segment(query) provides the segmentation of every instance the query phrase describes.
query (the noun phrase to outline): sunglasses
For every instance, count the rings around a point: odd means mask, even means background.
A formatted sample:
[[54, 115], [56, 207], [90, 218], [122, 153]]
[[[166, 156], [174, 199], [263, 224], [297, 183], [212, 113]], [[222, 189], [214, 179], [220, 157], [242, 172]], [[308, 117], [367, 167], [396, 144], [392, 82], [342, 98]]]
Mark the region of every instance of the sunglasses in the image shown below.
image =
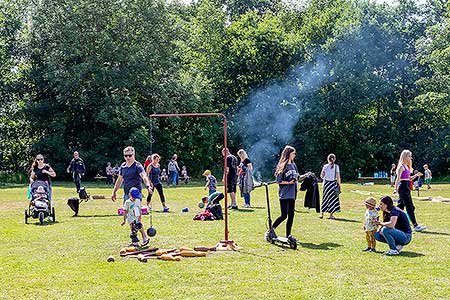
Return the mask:
[[132, 154], [124, 154], [124, 157], [131, 157], [134, 155]]
[[38, 158], [35, 160], [42, 161], [45, 159], [43, 158]]

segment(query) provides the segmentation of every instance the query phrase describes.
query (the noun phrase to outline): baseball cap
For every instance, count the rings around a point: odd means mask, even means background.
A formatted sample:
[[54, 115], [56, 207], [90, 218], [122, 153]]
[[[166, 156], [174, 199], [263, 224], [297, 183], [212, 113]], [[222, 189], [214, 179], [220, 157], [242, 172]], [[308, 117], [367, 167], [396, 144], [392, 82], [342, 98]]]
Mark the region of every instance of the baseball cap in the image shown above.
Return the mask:
[[135, 187], [132, 187], [129, 192], [130, 196], [135, 199], [140, 199], [142, 198], [141, 193], [139, 189]]

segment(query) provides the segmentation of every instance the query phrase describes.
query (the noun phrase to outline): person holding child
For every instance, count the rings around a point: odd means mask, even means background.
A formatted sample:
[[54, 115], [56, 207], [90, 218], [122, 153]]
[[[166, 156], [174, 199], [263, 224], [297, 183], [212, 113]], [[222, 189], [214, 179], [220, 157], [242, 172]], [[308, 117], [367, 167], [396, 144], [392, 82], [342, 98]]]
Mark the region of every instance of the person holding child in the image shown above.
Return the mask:
[[210, 195], [216, 192], [217, 188], [217, 181], [215, 177], [215, 176], [212, 175], [210, 170], [205, 170], [202, 175], [206, 177], [206, 183], [204, 187], [205, 190], [208, 189], [208, 195]]
[[378, 221], [379, 217], [377, 210], [375, 209], [376, 203], [376, 199], [372, 197], [368, 197], [365, 201], [366, 210], [365, 215], [363, 228], [366, 233], [366, 239], [368, 246], [363, 252], [376, 252], [376, 241], [374, 235], [377, 231], [378, 227], [376, 223]]
[[141, 220], [142, 213], [141, 200], [142, 196], [140, 191], [137, 187], [132, 187], [129, 192], [128, 197], [124, 204], [124, 211], [123, 220], [121, 224], [123, 227], [127, 220], [130, 226], [131, 235], [130, 233], [131, 243], [132, 246], [139, 246], [139, 240], [137, 236], [137, 232], [139, 231], [142, 237], [143, 241], [142, 246], [148, 245], [146, 244], [150, 243]]
[[[165, 197], [163, 191], [163, 187], [162, 183], [160, 179], [161, 168], [160, 167], [160, 157], [157, 153], [153, 154], [151, 158], [151, 162], [148, 166], [146, 170], [147, 176], [148, 176], [153, 187], [153, 191], [155, 189], [157, 190], [160, 197], [160, 200], [164, 209], [168, 209], [165, 202]], [[149, 193], [147, 199], [147, 205], [150, 206], [152, 195], [154, 193]]]
[[395, 189], [394, 193], [398, 193], [399, 197], [398, 206], [402, 211], [406, 206], [406, 210], [416, 232], [424, 231], [426, 227], [417, 223], [415, 213], [415, 208], [412, 199], [411, 194], [410, 181], [415, 179], [417, 176], [421, 176], [423, 174], [419, 172], [411, 177], [411, 172], [413, 171], [412, 164], [412, 155], [411, 151], [407, 150], [402, 150], [397, 166], [396, 175]]
[[296, 154], [296, 150], [291, 146], [287, 145], [283, 150], [275, 171], [276, 180], [279, 186], [279, 193], [278, 191], [280, 205], [281, 215], [274, 221], [273, 226], [274, 230], [276, 228], [287, 218], [286, 229], [286, 236], [288, 239], [292, 239], [291, 233], [295, 212], [295, 201], [297, 197], [297, 182], [302, 180], [310, 174], [310, 172], [299, 176], [297, 167], [294, 161]]
[[393, 201], [389, 196], [383, 196], [380, 201], [380, 209], [383, 213], [383, 222], [376, 221], [375, 224], [383, 227], [374, 234], [376, 240], [389, 245], [389, 251], [383, 253], [386, 255], [393, 256], [398, 255], [402, 251], [403, 247], [411, 242], [412, 238], [412, 231], [406, 214], [400, 209], [394, 206]]

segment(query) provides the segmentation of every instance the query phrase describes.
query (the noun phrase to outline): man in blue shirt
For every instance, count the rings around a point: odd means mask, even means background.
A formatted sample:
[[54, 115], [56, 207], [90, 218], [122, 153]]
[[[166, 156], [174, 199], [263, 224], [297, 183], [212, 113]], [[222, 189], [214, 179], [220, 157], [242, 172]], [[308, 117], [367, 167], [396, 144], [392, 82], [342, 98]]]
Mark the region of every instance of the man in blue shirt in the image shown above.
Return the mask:
[[116, 193], [123, 181], [124, 187], [124, 200], [127, 200], [129, 192], [132, 187], [136, 187], [140, 192], [142, 188], [142, 182], [143, 180], [149, 193], [152, 193], [152, 188], [151, 184], [141, 163], [137, 162], [135, 158], [135, 151], [133, 147], [129, 146], [123, 150], [125, 161], [120, 167], [119, 174], [114, 187], [111, 198], [114, 202], [116, 199]]

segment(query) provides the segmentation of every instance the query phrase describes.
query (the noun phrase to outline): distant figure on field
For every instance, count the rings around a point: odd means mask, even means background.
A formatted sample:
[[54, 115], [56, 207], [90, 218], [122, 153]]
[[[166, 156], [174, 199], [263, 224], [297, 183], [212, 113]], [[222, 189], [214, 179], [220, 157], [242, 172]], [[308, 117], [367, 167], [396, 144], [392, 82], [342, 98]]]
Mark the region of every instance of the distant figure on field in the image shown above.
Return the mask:
[[390, 183], [392, 188], [394, 188], [396, 176], [396, 165], [394, 164], [392, 164], [390, 174]]
[[84, 174], [86, 170], [85, 165], [83, 159], [80, 158], [78, 150], [73, 153], [73, 157], [66, 171], [68, 173], [72, 172], [73, 180], [75, 184], [77, 193], [80, 191], [81, 183], [81, 177], [85, 175]]
[[428, 164], [426, 164], [423, 166], [424, 170], [424, 174], [425, 184], [427, 185], [427, 189], [431, 189], [432, 172], [431, 171], [429, 168]]
[[111, 165], [111, 162], [107, 162], [107, 166], [105, 170], [106, 176], [106, 184], [108, 185], [112, 185], [113, 183], [113, 175], [114, 171]]

